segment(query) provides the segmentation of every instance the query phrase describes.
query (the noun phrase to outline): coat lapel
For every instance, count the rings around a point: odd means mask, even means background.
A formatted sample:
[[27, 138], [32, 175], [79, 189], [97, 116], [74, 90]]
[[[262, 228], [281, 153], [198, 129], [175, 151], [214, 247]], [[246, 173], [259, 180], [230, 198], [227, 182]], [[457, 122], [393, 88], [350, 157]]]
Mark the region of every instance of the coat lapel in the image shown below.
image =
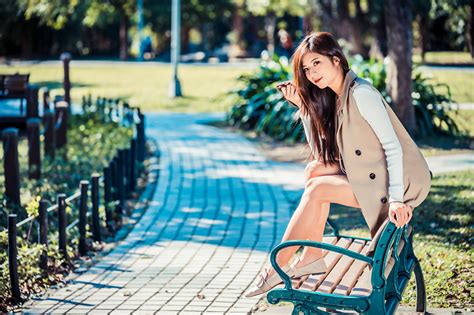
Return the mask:
[[343, 90], [341, 97], [341, 107], [342, 113], [339, 115], [337, 115], [337, 119], [339, 119], [339, 121], [337, 125], [338, 127], [336, 133], [336, 139], [339, 140], [339, 135], [345, 115], [347, 114], [347, 108], [349, 93], [350, 88], [352, 83], [357, 77], [357, 76], [350, 68], [349, 70], [346, 74], [344, 79]]

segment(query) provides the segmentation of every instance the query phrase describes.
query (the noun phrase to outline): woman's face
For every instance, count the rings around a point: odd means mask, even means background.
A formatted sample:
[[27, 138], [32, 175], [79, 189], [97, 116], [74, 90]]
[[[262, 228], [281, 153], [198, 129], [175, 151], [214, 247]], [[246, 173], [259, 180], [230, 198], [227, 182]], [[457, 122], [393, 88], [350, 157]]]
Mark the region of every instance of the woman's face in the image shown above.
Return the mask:
[[306, 77], [310, 82], [318, 87], [318, 88], [323, 89], [331, 85], [337, 77], [340, 67], [338, 62], [327, 56], [316, 53], [310, 51], [305, 54], [302, 59], [302, 65], [304, 73]]

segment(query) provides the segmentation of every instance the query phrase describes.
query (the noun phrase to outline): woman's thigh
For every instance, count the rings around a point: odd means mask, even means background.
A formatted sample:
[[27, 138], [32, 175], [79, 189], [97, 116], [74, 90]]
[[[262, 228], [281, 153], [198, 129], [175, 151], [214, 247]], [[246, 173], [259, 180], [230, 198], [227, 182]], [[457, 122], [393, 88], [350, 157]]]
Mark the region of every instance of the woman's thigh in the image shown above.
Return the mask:
[[325, 165], [322, 162], [314, 160], [307, 165], [305, 169], [305, 173], [306, 181], [307, 181], [312, 178], [319, 176], [336, 175], [341, 175], [343, 174], [338, 164], [329, 164]]
[[351, 186], [346, 176], [344, 175], [329, 175], [325, 176], [319, 176], [309, 179], [306, 184], [304, 195], [311, 199], [326, 202], [335, 203], [352, 207], [360, 208], [359, 204], [354, 194]]

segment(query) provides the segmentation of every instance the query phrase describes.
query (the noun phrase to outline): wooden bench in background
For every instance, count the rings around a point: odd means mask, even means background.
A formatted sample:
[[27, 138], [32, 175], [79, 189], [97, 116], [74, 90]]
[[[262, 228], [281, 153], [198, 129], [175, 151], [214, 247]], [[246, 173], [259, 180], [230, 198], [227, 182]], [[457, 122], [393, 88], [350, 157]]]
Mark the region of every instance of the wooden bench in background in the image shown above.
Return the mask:
[[23, 99], [26, 103], [27, 96], [27, 92], [29, 80], [29, 74], [24, 74], [26, 75], [15, 73], [17, 74], [0, 74], [0, 99], [20, 99], [20, 113], [23, 114]]
[[[417, 297], [416, 311], [426, 313], [426, 292], [421, 267], [414, 254], [412, 245], [413, 235], [413, 229], [410, 225], [397, 229], [395, 225], [387, 220], [380, 228], [373, 241], [369, 239], [340, 235], [337, 227], [330, 219], [328, 223], [333, 227], [334, 233], [324, 236], [323, 242], [303, 241], [289, 241], [276, 246], [271, 253], [271, 262], [285, 283], [285, 287], [276, 288], [268, 293], [267, 298], [272, 305], [283, 301], [289, 301], [295, 305], [293, 314], [326, 314], [356, 312], [362, 314], [394, 314], [401, 300], [402, 295], [413, 270], [415, 274]], [[296, 279], [290, 279], [276, 263], [276, 256], [279, 250], [290, 246], [311, 246], [323, 249], [324, 257], [328, 270], [323, 274], [316, 274]]]

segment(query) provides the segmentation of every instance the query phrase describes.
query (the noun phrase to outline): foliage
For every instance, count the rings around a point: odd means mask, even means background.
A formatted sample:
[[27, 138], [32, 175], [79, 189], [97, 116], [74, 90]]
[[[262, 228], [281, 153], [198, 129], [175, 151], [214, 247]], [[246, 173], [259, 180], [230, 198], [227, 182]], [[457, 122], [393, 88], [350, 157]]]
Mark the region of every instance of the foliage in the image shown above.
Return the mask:
[[[278, 139], [284, 139], [293, 142], [303, 138], [303, 131], [300, 124], [296, 125], [294, 114], [296, 110], [283, 99], [281, 93], [275, 89], [275, 82], [289, 80], [289, 67], [286, 58], [279, 58], [275, 56], [272, 60], [267, 61], [263, 60], [259, 69], [256, 73], [239, 77], [238, 80], [246, 84], [244, 88], [232, 92], [236, 98], [234, 105], [228, 114], [228, 120], [230, 124], [245, 129], [252, 129], [260, 133], [264, 133]], [[463, 136], [466, 132], [461, 131], [449, 113], [453, 102], [449, 86], [441, 83], [433, 83], [416, 68], [413, 72], [413, 89], [412, 96], [414, 105], [419, 136], [438, 135]], [[384, 63], [373, 60], [365, 61], [359, 56], [355, 56], [351, 61], [351, 68], [361, 77], [371, 82], [382, 94], [390, 104], [391, 100], [386, 91], [385, 83], [386, 73]], [[444, 88], [444, 93], [439, 92], [440, 88]]]
[[[57, 151], [56, 159], [44, 159], [42, 167], [42, 177], [39, 181], [29, 180], [23, 187], [23, 192], [33, 196], [24, 208], [14, 209], [20, 219], [30, 216], [37, 216], [39, 203], [41, 198], [54, 202], [58, 192], [63, 192], [69, 195], [76, 191], [80, 180], [90, 177], [92, 173], [101, 171], [118, 149], [128, 146], [132, 135], [132, 130], [114, 122], [105, 123], [95, 112], [88, 112], [83, 114], [70, 116], [68, 130], [68, 140], [66, 148]], [[40, 293], [53, 284], [64, 281], [64, 277], [68, 273], [72, 266], [69, 262], [65, 261], [58, 248], [58, 233], [56, 229], [51, 229], [48, 248], [33, 241], [35, 228], [38, 223], [34, 220], [29, 223], [19, 227], [17, 240], [18, 248], [18, 268], [21, 294], [23, 298], [27, 298], [32, 294]], [[7, 252], [8, 244], [7, 230], [2, 230], [0, 234], [0, 312], [7, 312], [6, 308], [11, 302], [11, 294]], [[73, 260], [76, 256], [76, 252], [72, 249], [77, 247], [78, 241], [78, 226], [68, 230], [68, 256]], [[69, 223], [78, 218], [78, 202], [70, 202], [66, 208]], [[46, 251], [48, 258], [48, 269], [46, 273], [39, 266], [39, 256]], [[48, 219], [49, 226], [57, 226], [58, 217], [51, 212]], [[89, 248], [97, 247], [97, 244], [90, 244]], [[99, 211], [104, 212], [103, 206]]]
[[[23, 168], [21, 193], [23, 201], [28, 203], [26, 210], [21, 208], [16, 210], [19, 220], [27, 217], [27, 213], [37, 211], [37, 196], [54, 203], [57, 193], [64, 193], [70, 195], [77, 190], [80, 180], [89, 178], [94, 172], [102, 172], [103, 168], [113, 157], [117, 149], [124, 148], [129, 145], [132, 133], [131, 128], [126, 128], [114, 122], [103, 123], [96, 113], [85, 113], [87, 114], [70, 116], [68, 131], [68, 142], [65, 148], [58, 150], [54, 160], [44, 158], [42, 165], [42, 177], [38, 180], [27, 179], [26, 170]], [[0, 226], [6, 226], [5, 216], [0, 216]]]
[[24, 11], [24, 15], [27, 20], [29, 20], [35, 17], [39, 19], [40, 24], [44, 24], [51, 27], [56, 30], [64, 28], [68, 20], [74, 13], [81, 1], [77, 0], [64, 1], [60, 0], [19, 0], [18, 2], [20, 11]]
[[[472, 299], [473, 294], [474, 264], [474, 219], [472, 209], [472, 205], [474, 201], [474, 171], [470, 170], [437, 175], [433, 178], [430, 193], [425, 201], [414, 210], [411, 223], [414, 228], [414, 251], [421, 264], [427, 291], [429, 307], [436, 308], [444, 307], [465, 308], [470, 308], [474, 307]], [[332, 204], [330, 217], [343, 229], [340, 233], [370, 237], [360, 210]], [[403, 296], [402, 305], [414, 306], [416, 301], [416, 294], [414, 277], [413, 274]]]

